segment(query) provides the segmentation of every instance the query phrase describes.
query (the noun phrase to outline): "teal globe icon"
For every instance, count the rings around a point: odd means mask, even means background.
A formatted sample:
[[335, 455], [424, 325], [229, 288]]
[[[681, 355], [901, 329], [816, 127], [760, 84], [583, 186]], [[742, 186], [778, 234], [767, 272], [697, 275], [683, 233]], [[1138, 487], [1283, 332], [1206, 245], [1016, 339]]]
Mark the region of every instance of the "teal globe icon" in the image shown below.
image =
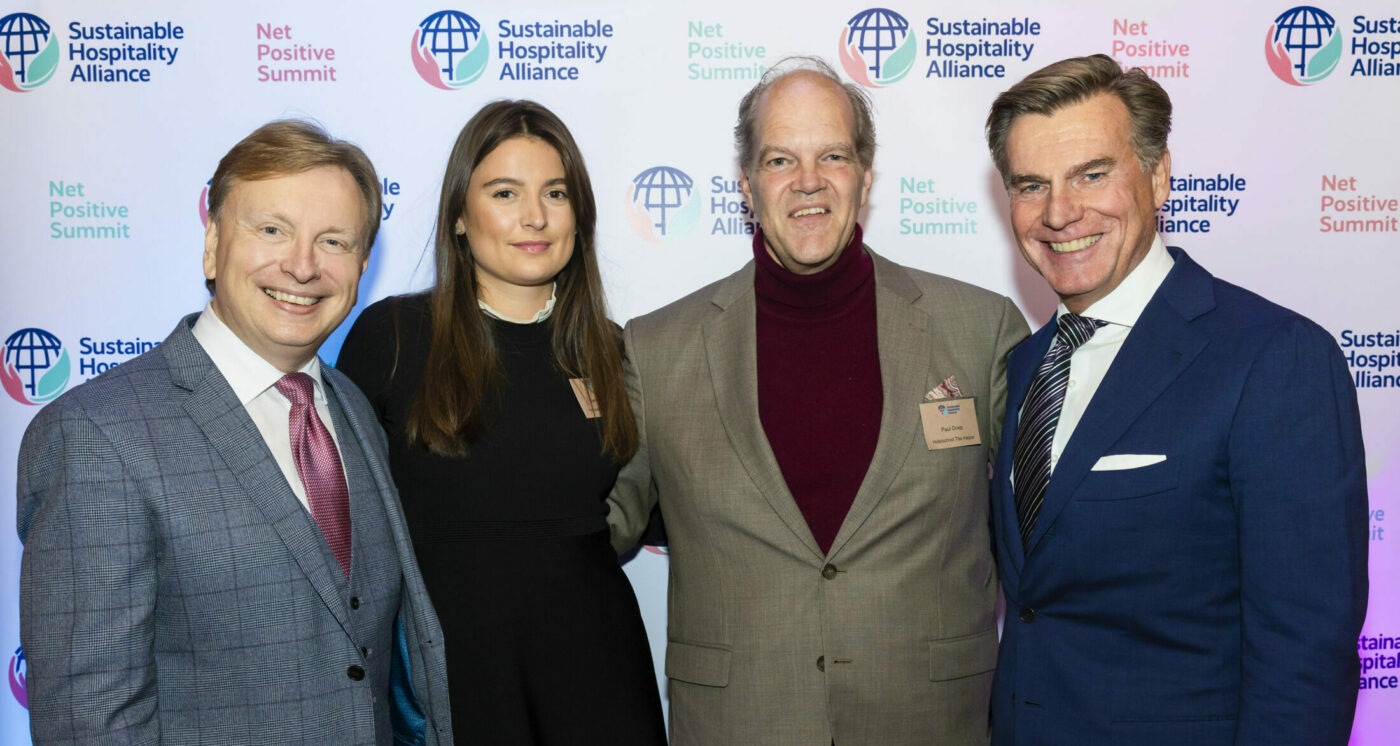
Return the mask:
[[421, 35], [420, 45], [437, 60], [449, 84], [456, 81], [460, 58], [468, 54], [476, 45], [481, 36], [480, 24], [472, 17], [459, 11], [443, 10], [430, 15], [420, 23]]
[[1266, 45], [1266, 53], [1272, 70], [1282, 81], [1297, 85], [1308, 85], [1327, 77], [1337, 65], [1341, 56], [1343, 44], [1334, 19], [1329, 13], [1312, 6], [1298, 6], [1279, 15], [1270, 28]]
[[[657, 166], [643, 171], [634, 178], [633, 202], [642, 205], [653, 221], [653, 226], [661, 237], [689, 233], [698, 217], [698, 201], [690, 199], [694, 192], [693, 179], [675, 167]], [[686, 209], [693, 205], [695, 209]]]
[[3, 349], [3, 370], [0, 374], [7, 392], [19, 402], [29, 404], [36, 404], [49, 401], [63, 391], [68, 381], [70, 367], [68, 355], [60, 340], [49, 332], [35, 328], [26, 328], [15, 332], [6, 339]]
[[866, 87], [879, 88], [896, 82], [906, 76], [913, 67], [917, 54], [916, 37], [909, 32], [909, 21], [898, 13], [884, 8], [872, 8], [856, 14], [849, 20], [840, 35], [839, 56], [843, 69], [852, 79]]
[[14, 13], [0, 18], [0, 46], [3, 50], [3, 58], [0, 62], [0, 69], [7, 71], [0, 83], [6, 88], [16, 91], [25, 91], [43, 84], [55, 73], [58, 60], [58, 50], [48, 23], [39, 17], [28, 13]]
[[868, 64], [872, 78], [881, 79], [886, 56], [898, 49], [908, 35], [909, 22], [901, 15], [885, 8], [873, 8], [857, 14], [847, 24], [847, 44], [854, 44]]

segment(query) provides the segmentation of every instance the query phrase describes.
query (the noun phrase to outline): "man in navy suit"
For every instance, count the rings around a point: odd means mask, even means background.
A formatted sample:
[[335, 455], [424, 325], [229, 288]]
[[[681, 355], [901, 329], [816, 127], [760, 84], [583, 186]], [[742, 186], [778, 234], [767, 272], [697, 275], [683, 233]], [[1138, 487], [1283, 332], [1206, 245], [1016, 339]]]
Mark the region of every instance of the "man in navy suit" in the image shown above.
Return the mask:
[[19, 458], [17, 528], [25, 547], [21, 567], [20, 630], [28, 665], [30, 727], [35, 744], [451, 744], [442, 635], [415, 560], [388, 467], [386, 439], [366, 398], [347, 378], [319, 362], [316, 350], [349, 313], [379, 224], [380, 194], [375, 169], [362, 151], [304, 122], [280, 121], [261, 126], [226, 154], [212, 178], [203, 266], [213, 298], [201, 313], [186, 316], [160, 346], [70, 391], [40, 412], [25, 434]]
[[1169, 194], [1171, 103], [1162, 88], [1136, 68], [1126, 73], [1109, 57], [1099, 55], [1056, 62], [1013, 86], [994, 101], [987, 125], [988, 143], [1008, 191], [1011, 219], [1020, 251], [1062, 300], [1055, 319], [1011, 352], [1006, 417], [993, 485], [995, 540], [1008, 609], [992, 697], [993, 742], [999, 746], [1172, 745], [1343, 746], [1349, 738], [1360, 672], [1354, 647], [1367, 607], [1367, 503], [1364, 460], [1355, 394], [1343, 357], [1329, 334], [1308, 319], [1208, 274], [1180, 249], [1166, 248], [1155, 232], [1154, 216]]

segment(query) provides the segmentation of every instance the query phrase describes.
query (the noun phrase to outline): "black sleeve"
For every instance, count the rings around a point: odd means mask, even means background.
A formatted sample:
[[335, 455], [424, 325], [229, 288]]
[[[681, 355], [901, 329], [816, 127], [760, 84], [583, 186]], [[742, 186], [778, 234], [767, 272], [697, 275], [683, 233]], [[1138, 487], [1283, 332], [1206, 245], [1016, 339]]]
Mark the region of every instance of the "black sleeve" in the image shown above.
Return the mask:
[[380, 420], [384, 420], [387, 404], [390, 376], [394, 368], [401, 341], [397, 328], [397, 313], [395, 299], [389, 298], [378, 302], [364, 309], [348, 333], [341, 348], [335, 367], [353, 381], [369, 400]]

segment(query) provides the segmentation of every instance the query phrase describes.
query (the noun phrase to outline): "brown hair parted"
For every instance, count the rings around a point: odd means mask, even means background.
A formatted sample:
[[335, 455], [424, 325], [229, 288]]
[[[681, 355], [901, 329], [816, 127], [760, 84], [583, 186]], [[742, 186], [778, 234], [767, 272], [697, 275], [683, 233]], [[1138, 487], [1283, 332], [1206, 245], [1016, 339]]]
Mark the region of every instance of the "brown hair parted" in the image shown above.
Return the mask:
[[855, 83], [844, 83], [832, 67], [823, 59], [813, 56], [792, 56], [781, 59], [767, 69], [759, 81], [741, 100], [734, 132], [740, 167], [745, 173], [751, 173], [757, 153], [757, 128], [758, 105], [767, 91], [780, 79], [789, 74], [801, 71], [812, 72], [827, 78], [843, 89], [854, 112], [853, 140], [861, 168], [868, 169], [872, 167], [876, 143], [871, 101], [865, 90]]
[[599, 406], [603, 452], [619, 463], [625, 462], [637, 449], [638, 435], [623, 381], [621, 339], [616, 326], [608, 319], [595, 248], [596, 203], [582, 155], [567, 127], [554, 113], [534, 101], [495, 101], [483, 107], [462, 127], [449, 157], [441, 192], [434, 240], [436, 281], [429, 293], [430, 341], [423, 379], [409, 415], [406, 431], [410, 443], [421, 444], [439, 455], [462, 456], [468, 452], [470, 442], [488, 426], [489, 405], [503, 381], [498, 353], [490, 321], [479, 309], [476, 265], [466, 236], [456, 234], [455, 226], [465, 210], [472, 171], [503, 142], [516, 137], [537, 138], [553, 147], [562, 161], [566, 188], [577, 228], [572, 256], [555, 278], [557, 300], [552, 316], [552, 352], [556, 363], [566, 376], [589, 378]]
[[255, 181], [299, 173], [318, 167], [340, 167], [350, 173], [360, 191], [366, 209], [362, 252], [368, 254], [379, 229], [382, 200], [378, 176], [371, 161], [359, 147], [351, 143], [333, 138], [317, 124], [299, 120], [276, 120], [263, 125], [238, 142], [221, 160], [210, 183], [208, 194], [208, 220], [217, 220], [224, 202], [235, 181]]
[[1130, 117], [1132, 144], [1142, 171], [1150, 174], [1165, 153], [1171, 125], [1172, 102], [1164, 89], [1138, 67], [1124, 72], [1116, 61], [1104, 54], [1060, 60], [1032, 73], [998, 96], [992, 105], [986, 124], [987, 141], [995, 164], [1005, 184], [1009, 183], [1006, 141], [1011, 128], [1017, 118], [1027, 114], [1050, 115], [1063, 108], [1102, 93], [1114, 95], [1126, 106]]

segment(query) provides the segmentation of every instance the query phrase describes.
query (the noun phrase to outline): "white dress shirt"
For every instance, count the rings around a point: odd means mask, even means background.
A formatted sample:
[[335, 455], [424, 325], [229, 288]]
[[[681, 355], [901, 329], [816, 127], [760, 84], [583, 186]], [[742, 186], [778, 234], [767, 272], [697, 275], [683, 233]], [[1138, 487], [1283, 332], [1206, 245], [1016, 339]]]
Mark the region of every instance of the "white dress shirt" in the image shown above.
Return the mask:
[[[208, 303], [193, 327], [193, 334], [232, 389], [255, 424], [298, 500], [309, 510], [309, 505], [302, 481], [296, 469], [290, 441], [290, 401], [273, 385], [285, 375], [246, 345], [215, 313]], [[334, 440], [339, 451], [339, 440], [329, 412], [317, 356], [299, 370], [312, 378], [316, 412]]]
[[[1175, 263], [1160, 237], [1156, 236], [1146, 256], [1110, 293], [1087, 308], [1080, 316], [1109, 322], [1096, 331], [1093, 336], [1072, 354], [1065, 398], [1052, 443], [1051, 468], [1052, 472], [1069, 440], [1133, 326]], [[1062, 302], [1057, 309], [1056, 318], [1068, 311]]]

